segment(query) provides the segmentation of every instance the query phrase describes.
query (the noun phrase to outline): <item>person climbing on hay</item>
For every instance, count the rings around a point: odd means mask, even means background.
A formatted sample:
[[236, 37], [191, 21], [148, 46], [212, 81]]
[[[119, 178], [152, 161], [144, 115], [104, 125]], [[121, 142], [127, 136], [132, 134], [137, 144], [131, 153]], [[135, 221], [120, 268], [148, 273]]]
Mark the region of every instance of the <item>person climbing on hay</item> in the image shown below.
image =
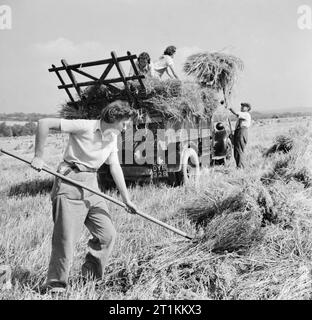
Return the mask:
[[[94, 237], [88, 241], [88, 250], [81, 272], [84, 279], [90, 279], [101, 280], [116, 238], [116, 231], [112, 223], [106, 202], [99, 196], [68, 183], [56, 177], [54, 183], [51, 194], [53, 219], [54, 223], [52, 242], [52, 249], [46, 282], [40, 290], [41, 293], [60, 293], [65, 291], [68, 281], [70, 265], [73, 257], [75, 245], [81, 234], [84, 223]], [[125, 130], [135, 112], [127, 102], [115, 101], [103, 109], [99, 120], [74, 120], [51, 118], [39, 119], [36, 136], [35, 147], [35, 155], [31, 163], [32, 167], [40, 171], [43, 167], [44, 145], [50, 129], [69, 133], [69, 139], [62, 161], [58, 167], [57, 172], [80, 183], [99, 191], [97, 180], [97, 170], [105, 161], [110, 167], [110, 172], [130, 213], [134, 213], [138, 210], [131, 201], [127, 190], [123, 173], [118, 158], [117, 137], [120, 132]]]
[[179, 79], [174, 69], [174, 63], [173, 59], [176, 52], [176, 47], [174, 46], [168, 46], [165, 50], [163, 55], [156, 61], [154, 63], [155, 77], [161, 79], [161, 78], [165, 72], [166, 72], [169, 77]]
[[[154, 77], [155, 75], [153, 64], [151, 61], [150, 55], [146, 52], [142, 52], [138, 57], [137, 61], [135, 63], [137, 69], [140, 75], [141, 74], [150, 77]], [[134, 76], [135, 74], [133, 67], [131, 65], [129, 73], [129, 77]]]
[[248, 128], [250, 127], [251, 123], [251, 114], [250, 116], [251, 105], [248, 103], [241, 103], [241, 111], [239, 112], [235, 112], [232, 108], [228, 108], [238, 119], [236, 123], [234, 134], [234, 156], [236, 163], [237, 168], [244, 168], [244, 153], [246, 145], [248, 141]]

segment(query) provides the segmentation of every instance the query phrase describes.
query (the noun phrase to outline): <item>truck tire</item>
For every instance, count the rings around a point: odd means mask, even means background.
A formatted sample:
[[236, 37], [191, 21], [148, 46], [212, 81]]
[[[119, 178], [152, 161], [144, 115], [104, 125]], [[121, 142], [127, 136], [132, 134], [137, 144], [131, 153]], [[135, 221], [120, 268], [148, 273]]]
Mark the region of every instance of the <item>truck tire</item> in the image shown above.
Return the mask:
[[169, 184], [172, 185], [179, 185], [191, 183], [197, 183], [199, 178], [200, 170], [200, 165], [198, 156], [195, 150], [191, 148], [187, 148], [183, 154], [182, 159], [182, 166], [181, 170], [177, 172], [173, 172], [169, 173]]

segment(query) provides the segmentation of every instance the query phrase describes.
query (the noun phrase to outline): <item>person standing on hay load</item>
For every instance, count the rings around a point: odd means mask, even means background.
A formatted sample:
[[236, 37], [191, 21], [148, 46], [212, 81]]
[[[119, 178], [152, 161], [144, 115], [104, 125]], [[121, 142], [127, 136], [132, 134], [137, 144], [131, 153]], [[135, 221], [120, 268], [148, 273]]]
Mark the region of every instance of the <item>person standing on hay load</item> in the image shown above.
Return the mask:
[[237, 168], [244, 168], [244, 153], [246, 145], [248, 141], [248, 128], [250, 127], [251, 123], [251, 114], [250, 116], [251, 105], [248, 103], [241, 103], [241, 110], [240, 112], [236, 112], [231, 108], [228, 109], [238, 118], [236, 125], [234, 133], [234, 156], [236, 163]]
[[[179, 79], [174, 69], [174, 64], [173, 59], [176, 52], [176, 47], [174, 46], [168, 46], [165, 50], [163, 55], [156, 61], [155, 60], [154, 65], [155, 77], [161, 79], [161, 78], [165, 72], [166, 72], [169, 77]], [[170, 74], [168, 70], [170, 70], [172, 74], [173, 75]]]
[[[137, 61], [135, 63], [137, 69], [140, 75], [141, 74], [149, 77], [153, 77], [155, 76], [154, 72], [153, 63], [151, 62], [150, 55], [146, 52], [142, 52], [138, 57]], [[133, 67], [131, 66], [129, 73], [129, 77], [134, 76], [135, 74]]]
[[[79, 187], [69, 184], [56, 176], [51, 194], [53, 219], [54, 223], [52, 242], [52, 249], [46, 282], [40, 290], [41, 294], [48, 292], [55, 293], [65, 292], [68, 280], [70, 265], [73, 258], [75, 244], [81, 235], [84, 223], [93, 237], [88, 243], [88, 250], [81, 272], [84, 279], [91, 278], [97, 280], [101, 280], [116, 238], [116, 231], [112, 223], [106, 202], [103, 198]], [[97, 180], [97, 170], [105, 162], [109, 164], [111, 174], [130, 213], [136, 213], [137, 209], [131, 201], [127, 190], [123, 173], [118, 158], [117, 137], [120, 132], [125, 130], [131, 119], [136, 113], [127, 102], [117, 101], [113, 102], [103, 109], [99, 120], [74, 120], [51, 118], [42, 119], [38, 121], [35, 145], [35, 155], [31, 163], [32, 167], [40, 171], [44, 165], [43, 157], [44, 153], [44, 145], [50, 129], [69, 133], [69, 140], [62, 161], [58, 167], [57, 172], [69, 178], [99, 191]]]

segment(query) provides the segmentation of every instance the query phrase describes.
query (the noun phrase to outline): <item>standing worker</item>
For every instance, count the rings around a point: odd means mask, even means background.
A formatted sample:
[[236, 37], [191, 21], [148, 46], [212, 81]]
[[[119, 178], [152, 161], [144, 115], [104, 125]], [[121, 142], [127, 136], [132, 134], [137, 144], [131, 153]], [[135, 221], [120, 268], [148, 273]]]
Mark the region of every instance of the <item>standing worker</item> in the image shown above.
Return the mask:
[[[82, 276], [97, 280], [101, 280], [116, 238], [116, 232], [111, 220], [105, 200], [101, 197], [79, 187], [69, 184], [56, 176], [51, 194], [53, 219], [54, 223], [52, 242], [52, 249], [46, 283], [41, 289], [41, 293], [60, 293], [65, 291], [68, 281], [70, 265], [74, 254], [74, 247], [81, 234], [84, 223], [94, 238], [88, 241], [88, 251], [82, 269]], [[99, 120], [73, 120], [54, 118], [46, 118], [38, 121], [35, 146], [35, 155], [31, 163], [32, 167], [40, 171], [43, 167], [44, 145], [50, 129], [69, 133], [69, 140], [63, 157], [64, 161], [59, 164], [57, 172], [73, 180], [99, 191], [97, 180], [97, 169], [105, 162], [109, 164], [111, 174], [130, 213], [135, 213], [137, 209], [130, 199], [126, 186], [123, 173], [118, 159], [117, 138], [121, 131], [125, 130], [131, 119], [136, 114], [134, 110], [130, 108], [129, 104], [118, 100], [113, 102], [103, 109]]]
[[241, 111], [236, 113], [232, 108], [228, 108], [238, 119], [236, 123], [236, 125], [234, 133], [234, 156], [236, 163], [237, 168], [244, 168], [244, 153], [246, 145], [248, 141], [248, 128], [250, 127], [251, 123], [251, 117], [250, 113], [251, 107], [249, 103], [241, 103]]
[[[155, 76], [160, 79], [163, 75], [166, 72], [169, 77], [179, 79], [174, 69], [174, 64], [173, 59], [176, 52], [176, 47], [174, 46], [168, 46], [165, 50], [163, 55], [158, 59], [160, 60], [155, 61], [153, 65], [154, 65]], [[172, 74], [173, 75], [170, 74], [168, 70], [170, 70]]]

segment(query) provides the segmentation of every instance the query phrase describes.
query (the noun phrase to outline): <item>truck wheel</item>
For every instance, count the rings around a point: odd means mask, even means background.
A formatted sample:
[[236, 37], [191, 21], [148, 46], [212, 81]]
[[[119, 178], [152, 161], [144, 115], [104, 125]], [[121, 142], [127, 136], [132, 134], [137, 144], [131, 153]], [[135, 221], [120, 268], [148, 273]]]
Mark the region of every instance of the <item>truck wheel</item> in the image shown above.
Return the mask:
[[174, 187], [175, 186], [180, 186], [182, 183], [181, 176], [180, 178], [179, 172], [168, 172], [168, 177], [167, 181], [169, 185]]
[[174, 183], [176, 185], [186, 184], [191, 183], [197, 183], [199, 178], [200, 170], [200, 166], [198, 156], [194, 149], [191, 148], [187, 148], [183, 154], [182, 161], [182, 168], [179, 172], [175, 172]]

